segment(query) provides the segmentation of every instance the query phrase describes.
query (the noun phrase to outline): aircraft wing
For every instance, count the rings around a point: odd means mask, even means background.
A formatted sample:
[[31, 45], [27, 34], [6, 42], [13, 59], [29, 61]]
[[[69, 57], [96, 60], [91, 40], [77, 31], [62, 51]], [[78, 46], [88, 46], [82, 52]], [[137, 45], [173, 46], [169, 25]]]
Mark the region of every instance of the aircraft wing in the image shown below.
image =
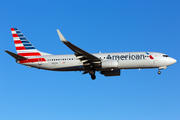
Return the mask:
[[88, 65], [98, 63], [102, 62], [100, 61], [102, 60], [97, 57], [87, 52], [76, 46], [70, 42], [65, 39], [61, 32], [57, 29], [57, 32], [61, 41], [73, 51], [75, 52], [75, 56], [82, 62], [83, 62], [84, 65]]

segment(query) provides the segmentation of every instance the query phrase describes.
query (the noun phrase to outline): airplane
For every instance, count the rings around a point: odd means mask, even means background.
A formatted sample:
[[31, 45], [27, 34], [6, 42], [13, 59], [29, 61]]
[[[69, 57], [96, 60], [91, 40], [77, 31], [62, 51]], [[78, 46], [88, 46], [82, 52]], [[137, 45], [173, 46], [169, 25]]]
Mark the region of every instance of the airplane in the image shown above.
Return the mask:
[[54, 55], [43, 52], [40, 51], [35, 48], [31, 43], [21, 32], [18, 28], [11, 28], [11, 30], [16, 49], [17, 53], [18, 54], [5, 50], [5, 52], [12, 56], [16, 61], [17, 63], [30, 67], [47, 70], [56, 71], [83, 71], [82, 75], [83, 74], [87, 74], [88, 72], [92, 79], [93, 80], [97, 79], [95, 75], [96, 71], [105, 76], [120, 76], [120, 71], [126, 69], [139, 69], [158, 68], [158, 74], [162, 74], [160, 70], [165, 69], [169, 66], [177, 62], [177, 60], [168, 56], [168, 55], [162, 53], [154, 52], [128, 52], [106, 53], [97, 53], [93, 54], [89, 53], [73, 44], [65, 39], [61, 32], [57, 29], [57, 32], [61, 41], [74, 52], [74, 54], [60, 55]]

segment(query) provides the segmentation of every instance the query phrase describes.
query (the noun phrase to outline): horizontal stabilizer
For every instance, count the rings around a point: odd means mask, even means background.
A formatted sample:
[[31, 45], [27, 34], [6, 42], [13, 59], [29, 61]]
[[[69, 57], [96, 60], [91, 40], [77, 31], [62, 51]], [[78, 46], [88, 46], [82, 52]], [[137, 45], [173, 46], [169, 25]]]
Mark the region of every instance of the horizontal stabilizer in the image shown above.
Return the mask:
[[17, 60], [24, 60], [29, 58], [27, 58], [22, 56], [11, 52], [6, 50], [4, 51], [13, 57]]

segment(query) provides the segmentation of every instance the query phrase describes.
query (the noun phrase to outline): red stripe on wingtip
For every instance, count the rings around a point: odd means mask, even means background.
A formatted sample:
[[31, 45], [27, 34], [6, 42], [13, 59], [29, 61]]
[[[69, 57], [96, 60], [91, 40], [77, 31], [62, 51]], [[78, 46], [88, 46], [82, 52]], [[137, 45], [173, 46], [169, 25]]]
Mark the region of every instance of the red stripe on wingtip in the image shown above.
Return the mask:
[[24, 46], [20, 46], [22, 47], [16, 47], [16, 50], [26, 50]]
[[15, 31], [15, 29], [13, 28], [11, 28], [11, 31]]
[[154, 59], [150, 54], [149, 58], [150, 56], [150, 59]]
[[34, 53], [18, 53], [18, 55], [25, 56], [40, 56], [42, 55], [38, 52]]
[[13, 37], [20, 37], [16, 34], [12, 34]]

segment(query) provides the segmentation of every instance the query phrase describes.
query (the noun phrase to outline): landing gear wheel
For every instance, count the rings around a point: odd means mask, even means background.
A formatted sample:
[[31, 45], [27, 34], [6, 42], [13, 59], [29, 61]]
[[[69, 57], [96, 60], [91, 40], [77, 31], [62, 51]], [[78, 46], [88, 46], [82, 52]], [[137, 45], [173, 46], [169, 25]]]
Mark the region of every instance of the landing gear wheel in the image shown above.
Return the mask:
[[95, 75], [91, 75], [91, 79], [94, 80], [96, 79], [96, 76]]
[[159, 76], [161, 73], [161, 71], [158, 71]]

